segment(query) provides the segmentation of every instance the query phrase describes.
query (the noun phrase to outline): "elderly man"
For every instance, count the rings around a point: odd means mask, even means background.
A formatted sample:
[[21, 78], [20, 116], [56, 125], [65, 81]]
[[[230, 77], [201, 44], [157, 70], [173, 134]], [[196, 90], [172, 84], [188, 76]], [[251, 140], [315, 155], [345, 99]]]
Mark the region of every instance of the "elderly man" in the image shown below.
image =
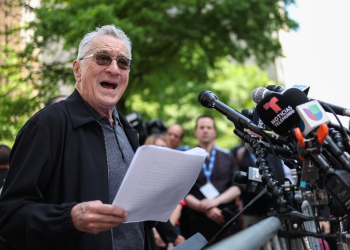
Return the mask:
[[1, 249], [103, 249], [149, 249], [149, 227], [143, 222], [122, 224], [127, 219], [127, 212], [121, 208], [110, 205], [121, 184], [138, 144], [137, 133], [114, 107], [126, 89], [131, 65], [131, 42], [122, 30], [118, 29], [113, 25], [107, 25], [85, 35], [79, 46], [78, 57], [72, 64], [76, 81], [76, 90], [65, 100], [44, 109], [33, 116], [19, 132], [11, 154], [10, 168], [0, 201], [0, 241], [8, 246]]
[[[238, 171], [238, 167], [232, 154], [227, 150], [217, 147], [215, 143], [215, 139], [217, 134], [213, 117], [207, 115], [203, 115], [196, 120], [195, 135], [198, 139], [198, 146], [206, 150], [209, 155], [206, 160], [196, 182], [185, 199], [188, 209], [188, 232], [189, 236], [199, 232], [209, 241], [224, 225], [226, 218], [226, 222], [236, 209], [235, 198], [239, 196], [241, 192], [239, 187], [233, 181], [233, 175], [235, 171]], [[225, 212], [230, 214], [225, 217]]]

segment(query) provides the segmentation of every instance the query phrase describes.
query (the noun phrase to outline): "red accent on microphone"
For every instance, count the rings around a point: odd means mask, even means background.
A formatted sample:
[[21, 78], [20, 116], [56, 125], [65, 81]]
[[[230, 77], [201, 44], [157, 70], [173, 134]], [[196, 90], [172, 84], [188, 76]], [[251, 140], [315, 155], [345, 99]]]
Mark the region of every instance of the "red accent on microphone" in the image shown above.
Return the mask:
[[329, 131], [328, 126], [324, 123], [322, 124], [321, 124], [317, 131], [317, 135], [318, 141], [319, 143], [323, 143], [323, 142], [329, 133]]

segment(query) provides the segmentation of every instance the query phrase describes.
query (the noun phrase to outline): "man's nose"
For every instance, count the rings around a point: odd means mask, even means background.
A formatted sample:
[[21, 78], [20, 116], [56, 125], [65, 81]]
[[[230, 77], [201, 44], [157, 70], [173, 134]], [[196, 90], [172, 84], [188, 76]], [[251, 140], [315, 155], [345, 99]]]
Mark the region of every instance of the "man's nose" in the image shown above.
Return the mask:
[[106, 70], [108, 70], [106, 71], [112, 74], [120, 74], [121, 69], [119, 67], [116, 60], [112, 60], [111, 64], [108, 66]]

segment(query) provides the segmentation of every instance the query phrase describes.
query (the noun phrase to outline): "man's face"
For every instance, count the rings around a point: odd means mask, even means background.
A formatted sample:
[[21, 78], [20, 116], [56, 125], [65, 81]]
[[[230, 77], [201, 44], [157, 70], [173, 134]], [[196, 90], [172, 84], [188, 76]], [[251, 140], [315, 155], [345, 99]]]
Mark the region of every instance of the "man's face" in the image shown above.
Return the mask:
[[214, 122], [211, 118], [205, 117], [198, 119], [196, 130], [195, 128], [195, 135], [198, 139], [199, 143], [206, 144], [208, 144], [215, 140], [217, 133], [214, 127]]
[[[73, 65], [74, 73], [77, 83], [76, 87], [83, 98], [86, 101], [95, 109], [99, 112], [112, 109], [119, 100], [126, 88], [128, 84], [129, 70], [123, 70], [118, 67], [116, 60], [113, 60], [109, 66], [100, 66], [96, 64], [94, 56], [81, 60], [74, 60]], [[91, 42], [90, 49], [84, 56], [85, 57], [95, 53], [101, 53], [110, 55], [114, 59], [120, 57], [130, 58], [129, 52], [124, 42], [117, 38], [106, 35], [94, 37]]]
[[178, 125], [173, 125], [168, 128], [166, 134], [165, 132], [165, 136], [168, 142], [169, 142], [170, 148], [175, 149], [177, 149], [180, 145], [182, 141], [182, 136], [183, 132], [182, 128]]

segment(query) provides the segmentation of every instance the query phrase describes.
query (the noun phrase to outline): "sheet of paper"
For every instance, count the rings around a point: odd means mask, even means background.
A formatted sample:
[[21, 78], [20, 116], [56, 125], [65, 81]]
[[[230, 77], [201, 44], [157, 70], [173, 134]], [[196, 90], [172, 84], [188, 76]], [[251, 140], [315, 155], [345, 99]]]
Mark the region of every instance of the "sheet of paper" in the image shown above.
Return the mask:
[[150, 220], [166, 222], [176, 207], [189, 191], [194, 184], [202, 168], [206, 155], [206, 151], [201, 148], [195, 148], [184, 152], [163, 147], [148, 145], [138, 148], [117, 194], [112, 204], [125, 209], [128, 213], [128, 218], [127, 222], [133, 222]]

